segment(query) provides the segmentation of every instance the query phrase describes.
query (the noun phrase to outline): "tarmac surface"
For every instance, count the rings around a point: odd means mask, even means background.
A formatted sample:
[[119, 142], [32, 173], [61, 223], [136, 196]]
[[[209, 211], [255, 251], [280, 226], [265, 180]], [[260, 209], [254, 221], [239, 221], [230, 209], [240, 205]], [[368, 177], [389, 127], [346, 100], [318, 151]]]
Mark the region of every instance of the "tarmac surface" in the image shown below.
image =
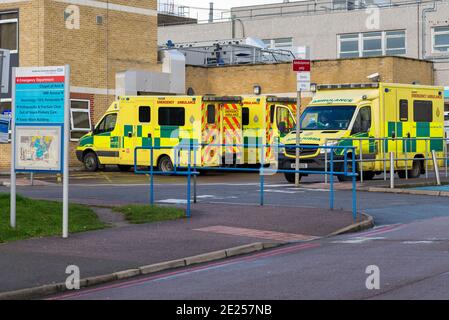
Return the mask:
[[[138, 279], [133, 282], [123, 282], [78, 292], [69, 296], [63, 295], [58, 298], [91, 299], [308, 299], [372, 299], [384, 298], [441, 299], [448, 298], [449, 250], [449, 198], [432, 196], [357, 191], [357, 209], [374, 217], [377, 229], [363, 233], [327, 238], [312, 239], [329, 231], [324, 229], [319, 232], [307, 228], [307, 223], [313, 219], [331, 222], [333, 217], [344, 211], [347, 219], [351, 220], [352, 198], [351, 183], [335, 183], [335, 211], [329, 211], [330, 190], [321, 176], [304, 177], [300, 189], [285, 182], [282, 174], [265, 178], [263, 210], [258, 204], [260, 200], [260, 177], [256, 174], [225, 173], [198, 177], [198, 204], [192, 204], [193, 220], [184, 222], [183, 236], [194, 231], [197, 241], [180, 241], [182, 250], [216, 248], [215, 245], [231, 246], [267, 238], [249, 238], [242, 234], [263, 235], [254, 231], [277, 231], [294, 240], [296, 236], [312, 237], [306, 246], [295, 244], [272, 251], [176, 271]], [[32, 273], [31, 269], [44, 269], [48, 261], [59, 271], [76, 258], [76, 263], [97, 265], [99, 270], [107, 264], [117, 270], [129, 265], [129, 259], [124, 253], [125, 261], [118, 261], [107, 255], [120, 248], [120, 241], [108, 242], [110, 232], [126, 233], [127, 228], [137, 228], [127, 235], [137, 249], [145, 243], [168, 243], [180, 234], [170, 232], [159, 238], [156, 231], [160, 228], [159, 224], [151, 226], [135, 226], [101, 231], [105, 234], [103, 240], [94, 245], [88, 234], [73, 235], [55, 256], [45, 256], [45, 252], [57, 249], [58, 239], [41, 239], [44, 243], [25, 253], [40, 262], [30, 267], [23, 263], [24, 269], [17, 272]], [[110, 172], [91, 173], [75, 172], [71, 174], [70, 201], [96, 205], [112, 205], [149, 202], [149, 178], [128, 173]], [[186, 177], [156, 177], [155, 182], [155, 199], [158, 204], [185, 206], [187, 190]], [[54, 176], [36, 177], [39, 186], [29, 186], [26, 177], [18, 188], [19, 193], [30, 197], [60, 200], [63, 191]], [[379, 266], [381, 273], [381, 290], [368, 290], [364, 284], [368, 276], [365, 272], [369, 265]], [[72, 250], [75, 254], [68, 254], [72, 241], [78, 242], [105, 256], [97, 263], [81, 251]], [[13, 245], [14, 250], [6, 250], [10, 258], [1, 260], [1, 271], [11, 267], [9, 262], [19, 258], [12, 255], [20, 251], [14, 245], [26, 246], [24, 241]], [[281, 228], [277, 215], [290, 210], [294, 211]], [[385, 186], [389, 183], [381, 178], [358, 186]], [[247, 208], [258, 208], [245, 225]], [[399, 182], [411, 185], [427, 181], [420, 179]], [[229, 206], [233, 208], [217, 215], [213, 212]], [[205, 213], [194, 211], [204, 206], [212, 208]], [[170, 250], [161, 250], [160, 256], [170, 257]], [[110, 244], [110, 249], [101, 251], [102, 244]], [[310, 212], [301, 219], [298, 211]], [[7, 192], [8, 188], [0, 187], [0, 192]], [[149, 251], [142, 250], [140, 255], [145, 256]], [[115, 239], [127, 239], [124, 234]]]

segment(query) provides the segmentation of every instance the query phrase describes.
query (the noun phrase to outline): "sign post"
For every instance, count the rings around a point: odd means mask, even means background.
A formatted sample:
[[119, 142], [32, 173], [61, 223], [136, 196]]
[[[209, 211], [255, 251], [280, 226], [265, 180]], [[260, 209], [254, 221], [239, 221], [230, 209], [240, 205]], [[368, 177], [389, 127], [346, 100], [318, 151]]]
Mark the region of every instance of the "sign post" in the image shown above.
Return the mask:
[[68, 238], [68, 195], [69, 181], [68, 159], [70, 119], [70, 103], [69, 99], [70, 89], [70, 67], [68, 65], [59, 67], [41, 67], [13, 68], [12, 108], [11, 131], [12, 129], [11, 168], [11, 227], [16, 229], [16, 172], [23, 172], [33, 173], [37, 172], [54, 173], [63, 173], [64, 178], [63, 187], [63, 238]]
[[[297, 59], [293, 61], [293, 71], [297, 73], [297, 103], [296, 126], [296, 151], [295, 170], [298, 171], [300, 170], [300, 148], [297, 147], [300, 146], [300, 129], [301, 131], [300, 121], [301, 101], [302, 91], [310, 91], [311, 72], [311, 61], [306, 59], [308, 50], [305, 46], [305, 53], [302, 59]], [[300, 175], [297, 171], [295, 174], [295, 186], [299, 188], [300, 182]]]

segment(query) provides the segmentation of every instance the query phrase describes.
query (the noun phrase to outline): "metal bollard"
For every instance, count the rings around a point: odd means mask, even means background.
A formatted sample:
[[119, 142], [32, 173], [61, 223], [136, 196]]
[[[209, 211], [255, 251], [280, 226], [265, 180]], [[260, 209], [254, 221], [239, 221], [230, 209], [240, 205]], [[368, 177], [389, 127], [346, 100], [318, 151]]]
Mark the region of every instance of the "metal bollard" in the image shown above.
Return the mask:
[[[329, 149], [325, 148], [325, 184], [328, 184], [328, 150]], [[327, 139], [325, 139], [325, 141], [324, 146], [327, 147]]]
[[387, 181], [387, 159], [386, 157], [387, 155], [385, 151], [385, 145], [386, 141], [384, 137], [382, 140], [381, 140], [383, 144], [382, 148], [383, 154], [383, 162], [384, 172], [383, 177], [384, 175], [384, 181]]
[[196, 205], [197, 201], [197, 173], [196, 156], [196, 148], [194, 148], [194, 173], [193, 177], [194, 193], [194, 202]]
[[363, 142], [361, 138], [359, 141], [359, 148], [360, 156], [359, 154], [360, 164], [360, 182], [362, 183], [364, 182], [363, 177]]
[[440, 174], [439, 173], [438, 161], [435, 150], [432, 150], [432, 156], [434, 167], [436, 177], [437, 185], [440, 186], [441, 186]]
[[393, 189], [395, 188], [395, 183], [394, 178], [395, 178], [394, 161], [394, 152], [390, 152], [390, 188]]

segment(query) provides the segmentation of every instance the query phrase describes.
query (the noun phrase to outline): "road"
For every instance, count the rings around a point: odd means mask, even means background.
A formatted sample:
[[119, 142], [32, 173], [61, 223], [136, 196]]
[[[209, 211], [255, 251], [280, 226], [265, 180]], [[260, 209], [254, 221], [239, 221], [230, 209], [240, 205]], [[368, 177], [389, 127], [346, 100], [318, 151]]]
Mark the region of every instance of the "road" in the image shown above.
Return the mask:
[[[375, 217], [377, 229], [361, 233], [322, 239], [306, 243], [295, 244], [259, 254], [174, 271], [82, 291], [57, 297], [64, 299], [293, 299], [449, 299], [449, 199], [443, 197], [357, 192], [358, 209]], [[109, 204], [117, 204], [123, 201], [135, 203], [148, 203], [149, 196], [148, 177], [140, 177], [132, 184], [132, 176], [125, 173], [120, 180], [115, 174], [104, 177], [75, 179], [70, 191], [72, 201], [80, 201]], [[198, 181], [198, 201], [211, 203], [239, 203], [243, 205], [258, 203], [260, 194], [257, 175], [216, 175], [209, 177], [201, 177]], [[274, 210], [278, 206], [294, 206], [316, 208], [329, 207], [329, 191], [324, 188], [316, 188], [315, 180], [308, 178], [299, 190], [285, 183], [281, 176], [268, 177], [265, 187], [265, 204]], [[160, 203], [184, 203], [186, 195], [186, 179], [177, 177], [157, 178], [155, 189], [156, 201]], [[61, 189], [58, 184], [38, 187], [18, 187], [20, 193], [31, 197], [60, 199]], [[370, 264], [380, 268], [380, 290], [368, 290], [364, 284], [368, 276], [365, 272]], [[336, 208], [351, 209], [352, 194], [350, 190], [337, 190], [336, 195]], [[0, 187], [0, 192], [8, 190]]]
[[[449, 218], [445, 217], [416, 222], [405, 225], [397, 225], [380, 228], [356, 235], [349, 235], [330, 238], [305, 244], [296, 244], [260, 254], [160, 274], [59, 296], [57, 299], [174, 299], [180, 300], [225, 299], [237, 300], [244, 299], [449, 299], [449, 244], [447, 234], [449, 226]], [[380, 271], [380, 290], [368, 290], [365, 284], [368, 276], [365, 272], [367, 266], [376, 265]]]

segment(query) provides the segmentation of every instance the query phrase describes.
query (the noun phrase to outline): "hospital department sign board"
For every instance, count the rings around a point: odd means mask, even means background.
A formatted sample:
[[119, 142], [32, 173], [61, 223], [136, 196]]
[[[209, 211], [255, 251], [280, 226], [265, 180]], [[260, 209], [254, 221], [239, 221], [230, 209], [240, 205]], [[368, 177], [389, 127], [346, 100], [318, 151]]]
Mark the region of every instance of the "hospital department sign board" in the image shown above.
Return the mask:
[[62, 172], [64, 159], [63, 149], [65, 126], [65, 112], [69, 112], [67, 97], [68, 83], [67, 66], [59, 67], [42, 67], [16, 68], [13, 87], [14, 148], [15, 170], [22, 172]]

